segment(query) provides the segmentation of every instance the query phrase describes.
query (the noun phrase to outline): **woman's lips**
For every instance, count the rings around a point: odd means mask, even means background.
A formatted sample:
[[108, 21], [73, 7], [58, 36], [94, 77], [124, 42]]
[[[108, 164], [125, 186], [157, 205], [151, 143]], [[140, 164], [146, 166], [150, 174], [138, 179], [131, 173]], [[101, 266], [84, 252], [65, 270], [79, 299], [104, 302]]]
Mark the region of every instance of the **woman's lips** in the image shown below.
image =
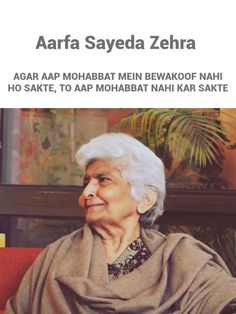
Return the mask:
[[102, 206], [106, 205], [103, 203], [96, 203], [92, 204], [86, 204], [85, 208], [87, 209], [93, 207]]

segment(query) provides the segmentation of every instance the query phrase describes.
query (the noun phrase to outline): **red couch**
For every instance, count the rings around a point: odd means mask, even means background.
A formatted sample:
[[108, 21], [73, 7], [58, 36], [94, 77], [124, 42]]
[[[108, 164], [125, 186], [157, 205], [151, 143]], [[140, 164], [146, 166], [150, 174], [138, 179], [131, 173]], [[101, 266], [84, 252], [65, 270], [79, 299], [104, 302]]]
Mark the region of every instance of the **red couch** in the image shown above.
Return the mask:
[[3, 313], [7, 299], [11, 297], [11, 296], [15, 294], [19, 286], [21, 280], [26, 271], [33, 262], [37, 256], [42, 250], [42, 248], [0, 248], [0, 314]]

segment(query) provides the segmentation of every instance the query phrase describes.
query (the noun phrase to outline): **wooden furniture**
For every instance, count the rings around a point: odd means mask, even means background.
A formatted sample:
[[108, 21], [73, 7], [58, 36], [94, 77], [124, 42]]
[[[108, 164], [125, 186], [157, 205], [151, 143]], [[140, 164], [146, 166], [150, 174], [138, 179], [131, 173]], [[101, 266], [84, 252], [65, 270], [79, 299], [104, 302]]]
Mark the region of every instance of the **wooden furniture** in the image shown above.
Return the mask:
[[[78, 205], [78, 199], [82, 191], [82, 187], [70, 186], [35, 186], [13, 185], [0, 185], [0, 232], [6, 233], [6, 238], [10, 240], [10, 227], [11, 219], [15, 217], [33, 217], [58, 218], [66, 219], [67, 218], [79, 218], [83, 217], [83, 211]], [[167, 195], [165, 205], [166, 210], [162, 217], [158, 218], [158, 223], [169, 224], [195, 226], [193, 225], [216, 227], [229, 227], [236, 228], [236, 190], [218, 191], [178, 190], [175, 189], [167, 191]]]

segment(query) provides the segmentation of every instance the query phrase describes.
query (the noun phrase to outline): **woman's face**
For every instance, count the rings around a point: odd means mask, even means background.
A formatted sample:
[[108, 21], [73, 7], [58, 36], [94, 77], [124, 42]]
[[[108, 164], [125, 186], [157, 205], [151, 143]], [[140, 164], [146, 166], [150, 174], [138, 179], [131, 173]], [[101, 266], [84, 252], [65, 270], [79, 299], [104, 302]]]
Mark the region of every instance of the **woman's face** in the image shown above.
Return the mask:
[[86, 220], [89, 224], [111, 224], [115, 226], [119, 226], [128, 221], [128, 218], [136, 219], [138, 222], [139, 216], [137, 209], [137, 202], [131, 197], [130, 186], [121, 176], [120, 172], [116, 166], [115, 162], [103, 160], [96, 160], [87, 167], [86, 174], [84, 178], [84, 190], [79, 199], [80, 206], [84, 208], [85, 212]]

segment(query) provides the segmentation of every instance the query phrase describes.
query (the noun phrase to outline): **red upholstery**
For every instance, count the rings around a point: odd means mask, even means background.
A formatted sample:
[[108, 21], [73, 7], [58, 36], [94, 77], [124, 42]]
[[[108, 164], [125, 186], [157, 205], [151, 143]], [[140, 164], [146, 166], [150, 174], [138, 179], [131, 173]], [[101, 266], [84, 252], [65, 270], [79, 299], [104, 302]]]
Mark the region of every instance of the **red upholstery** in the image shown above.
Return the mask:
[[43, 248], [0, 248], [0, 313], [4, 309], [7, 299], [16, 293], [21, 280], [24, 274], [29, 267], [33, 262], [42, 249]]

